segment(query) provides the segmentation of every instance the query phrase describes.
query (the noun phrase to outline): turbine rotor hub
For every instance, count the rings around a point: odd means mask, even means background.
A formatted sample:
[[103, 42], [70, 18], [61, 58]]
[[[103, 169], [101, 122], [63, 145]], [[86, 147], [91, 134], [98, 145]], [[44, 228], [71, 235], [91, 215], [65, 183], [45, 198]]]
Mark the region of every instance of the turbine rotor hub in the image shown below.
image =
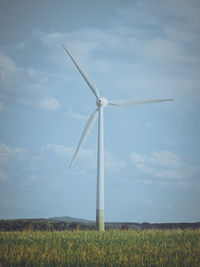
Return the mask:
[[108, 100], [106, 98], [102, 97], [98, 98], [96, 101], [96, 105], [99, 107], [104, 106], [102, 107], [106, 107], [108, 104]]

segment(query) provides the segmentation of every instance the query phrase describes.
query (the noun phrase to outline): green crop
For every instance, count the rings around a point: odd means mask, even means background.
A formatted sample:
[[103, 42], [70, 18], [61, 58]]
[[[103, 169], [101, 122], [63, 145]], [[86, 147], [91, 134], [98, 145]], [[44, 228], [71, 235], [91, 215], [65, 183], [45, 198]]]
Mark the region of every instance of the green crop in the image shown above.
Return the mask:
[[100, 233], [96, 231], [69, 231], [53, 232], [43, 231], [4, 232], [0, 232], [0, 266], [70, 266], [136, 266], [140, 267], [157, 266], [162, 267], [166, 266], [171, 267], [175, 266], [190, 267], [200, 266], [200, 230], [175, 230], [169, 231], [151, 230], [149, 231], [108, 231]]

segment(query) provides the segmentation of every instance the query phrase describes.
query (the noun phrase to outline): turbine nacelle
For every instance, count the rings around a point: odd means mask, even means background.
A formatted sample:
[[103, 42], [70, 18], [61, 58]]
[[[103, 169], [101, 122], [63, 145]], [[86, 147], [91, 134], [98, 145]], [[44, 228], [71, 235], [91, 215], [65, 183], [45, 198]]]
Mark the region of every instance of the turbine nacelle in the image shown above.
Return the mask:
[[104, 106], [102, 107], [106, 107], [108, 104], [108, 100], [106, 98], [102, 97], [98, 98], [96, 101], [96, 105], [99, 107]]

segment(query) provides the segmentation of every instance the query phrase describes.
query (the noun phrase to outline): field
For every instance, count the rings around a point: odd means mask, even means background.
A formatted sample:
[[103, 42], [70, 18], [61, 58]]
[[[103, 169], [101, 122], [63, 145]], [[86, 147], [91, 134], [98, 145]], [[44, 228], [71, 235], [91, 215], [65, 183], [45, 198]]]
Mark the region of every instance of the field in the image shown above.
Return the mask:
[[0, 266], [140, 266], [158, 266], [160, 267], [165, 266], [174, 267], [172, 266], [191, 267], [200, 266], [200, 229], [198, 230], [179, 230], [163, 231], [159, 230], [139, 231], [108, 231], [100, 233], [93, 231], [33, 231], [11, 232], [0, 232]]

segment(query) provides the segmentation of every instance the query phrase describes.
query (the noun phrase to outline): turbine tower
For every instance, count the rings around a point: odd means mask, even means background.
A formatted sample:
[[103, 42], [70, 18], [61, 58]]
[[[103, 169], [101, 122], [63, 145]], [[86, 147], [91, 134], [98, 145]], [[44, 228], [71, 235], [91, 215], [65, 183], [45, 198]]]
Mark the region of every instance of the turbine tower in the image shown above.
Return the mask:
[[98, 142], [97, 165], [97, 183], [96, 206], [96, 224], [99, 231], [104, 231], [104, 128], [103, 130], [104, 125], [103, 121], [104, 113], [104, 108], [109, 105], [118, 106], [133, 106], [137, 105], [148, 104], [158, 102], [172, 101], [174, 99], [167, 99], [147, 100], [143, 101], [127, 100], [108, 100], [105, 98], [100, 96], [98, 89], [94, 83], [90, 80], [88, 76], [83, 70], [71, 54], [66, 46], [62, 44], [65, 50], [75, 65], [89, 87], [96, 98], [96, 102], [97, 108], [92, 114], [88, 120], [85, 127], [78, 145], [72, 160], [69, 167], [71, 167], [77, 156], [81, 148], [93, 126], [98, 116]]

